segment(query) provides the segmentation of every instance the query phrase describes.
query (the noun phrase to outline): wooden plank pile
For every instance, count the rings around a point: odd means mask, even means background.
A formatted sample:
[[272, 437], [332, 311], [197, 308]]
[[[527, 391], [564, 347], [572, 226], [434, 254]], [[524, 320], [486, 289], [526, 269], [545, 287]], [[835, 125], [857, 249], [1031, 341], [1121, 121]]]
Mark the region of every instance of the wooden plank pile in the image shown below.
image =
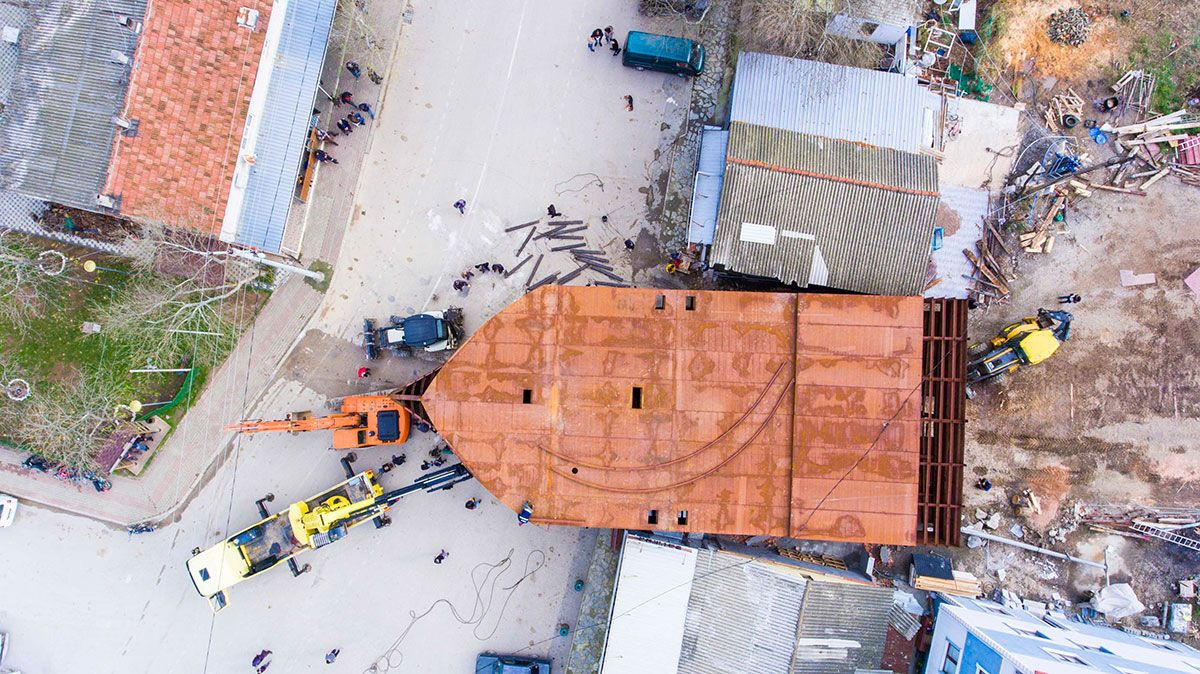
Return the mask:
[[910, 570], [909, 584], [917, 589], [973, 598], [981, 596], [983, 592], [982, 584], [976, 576], [968, 572], [956, 570], [952, 572], [954, 579], [947, 579], [928, 576], [921, 576]]
[[844, 571], [848, 568], [845, 562], [838, 558], [825, 555], [814, 555], [787, 548], [780, 548], [778, 551], [781, 556], [798, 561]]
[[[999, 219], [994, 220], [985, 216], [981, 240], [976, 241], [974, 249], [964, 249], [963, 254], [973, 266], [972, 272], [965, 277], [975, 283], [969, 289], [970, 297], [986, 308], [993, 302], [1007, 304], [1011, 294], [1009, 283], [1016, 277], [1010, 275], [1009, 270], [1015, 267], [1015, 256], [1013, 251], [1005, 241], [998, 227]], [[1003, 202], [997, 213], [992, 213], [990, 201], [988, 212], [994, 217], [1002, 215], [1007, 209], [1007, 202]]]
[[1087, 187], [1144, 196], [1149, 188], [1169, 174], [1174, 174], [1188, 184], [1200, 185], [1200, 167], [1186, 164], [1191, 155], [1190, 150], [1196, 142], [1194, 134], [1200, 133], [1200, 114], [1188, 113], [1185, 108], [1142, 122], [1120, 126], [1104, 125], [1100, 128], [1114, 137], [1113, 147], [1131, 160], [1118, 169], [1105, 186], [1089, 182]]

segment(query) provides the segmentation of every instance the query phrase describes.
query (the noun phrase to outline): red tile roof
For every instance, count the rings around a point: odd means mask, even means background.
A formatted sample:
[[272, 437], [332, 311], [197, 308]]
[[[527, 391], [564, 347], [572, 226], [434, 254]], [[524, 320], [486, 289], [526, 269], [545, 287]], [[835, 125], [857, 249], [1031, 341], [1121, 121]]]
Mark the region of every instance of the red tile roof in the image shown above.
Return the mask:
[[[117, 136], [105, 193], [121, 197], [120, 212], [131, 217], [202, 230], [214, 234], [219, 232], [231, 183], [271, 9], [271, 0], [240, 0], [234, 3], [198, 0], [152, 0], [135, 60], [123, 117], [139, 120], [136, 137]], [[237, 25], [237, 12], [242, 5], [261, 12], [254, 32]]]

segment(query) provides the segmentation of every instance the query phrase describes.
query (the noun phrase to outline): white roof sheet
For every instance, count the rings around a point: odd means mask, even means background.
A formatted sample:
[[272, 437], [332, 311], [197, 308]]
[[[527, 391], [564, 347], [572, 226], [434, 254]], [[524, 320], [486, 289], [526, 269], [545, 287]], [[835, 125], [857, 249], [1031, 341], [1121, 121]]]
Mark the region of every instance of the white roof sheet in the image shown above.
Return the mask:
[[953, 232], [945, 231], [941, 248], [931, 252], [936, 276], [942, 280], [925, 292], [924, 297], [968, 299], [968, 287], [973, 284], [963, 276], [972, 274], [973, 267], [962, 251], [968, 249], [979, 255], [975, 244], [982, 238], [983, 219], [988, 207], [988, 194], [985, 190], [951, 185], [942, 183], [940, 190], [941, 209], [948, 209], [956, 216], [957, 230]]
[[737, 63], [731, 107], [730, 120], [831, 138], [852, 141], [914, 153], [931, 147], [932, 142], [925, 130], [925, 117], [935, 112], [931, 107], [933, 99], [916, 79], [897, 74], [752, 52], [742, 52]]
[[644, 674], [652, 672], [677, 672], [690, 594], [697, 561], [697, 550], [657, 542], [634, 536], [627, 536], [616, 583], [612, 615], [601, 670], [601, 674]]

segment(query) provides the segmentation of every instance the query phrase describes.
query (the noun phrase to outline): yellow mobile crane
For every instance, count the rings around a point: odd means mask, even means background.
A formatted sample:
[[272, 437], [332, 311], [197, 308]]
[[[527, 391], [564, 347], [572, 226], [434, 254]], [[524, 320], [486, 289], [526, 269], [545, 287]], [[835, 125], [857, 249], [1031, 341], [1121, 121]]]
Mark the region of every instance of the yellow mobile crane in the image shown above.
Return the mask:
[[227, 605], [229, 587], [285, 562], [296, 576], [309, 570], [311, 566], [298, 567], [293, 558], [300, 553], [336, 542], [346, 536], [349, 529], [369, 521], [374, 521], [377, 529], [390, 523], [384, 514], [399, 498], [416, 491], [430, 492], [449, 488], [472, 477], [461, 463], [425, 475], [407, 486], [386, 493], [378, 483], [374, 471], [368, 470], [356, 474], [351, 467], [354, 455], [342, 459], [346, 480], [306, 500], [293, 503], [286, 510], [271, 515], [264, 504], [275, 498], [270, 494], [256, 501], [262, 520], [250, 527], [205, 550], [195, 548], [186, 566], [199, 595], [209, 600], [215, 613]]

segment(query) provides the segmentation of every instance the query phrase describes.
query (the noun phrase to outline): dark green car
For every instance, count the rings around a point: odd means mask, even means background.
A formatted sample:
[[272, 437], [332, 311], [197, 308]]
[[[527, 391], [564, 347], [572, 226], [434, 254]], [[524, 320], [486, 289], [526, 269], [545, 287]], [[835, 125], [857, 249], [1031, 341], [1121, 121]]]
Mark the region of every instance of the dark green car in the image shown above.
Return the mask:
[[703, 73], [705, 53], [703, 45], [689, 39], [634, 31], [628, 33], [622, 58], [623, 65], [640, 70], [653, 70], [683, 76], [694, 76]]

